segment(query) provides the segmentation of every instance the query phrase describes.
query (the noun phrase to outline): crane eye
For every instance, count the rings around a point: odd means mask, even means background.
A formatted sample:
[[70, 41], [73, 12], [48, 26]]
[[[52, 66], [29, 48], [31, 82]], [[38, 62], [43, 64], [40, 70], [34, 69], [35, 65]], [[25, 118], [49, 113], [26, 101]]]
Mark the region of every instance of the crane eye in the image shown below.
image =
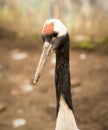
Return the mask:
[[58, 33], [56, 32], [54, 32], [52, 36], [55, 37], [57, 37]]
[[52, 35], [52, 41], [55, 41], [57, 37], [58, 33], [56, 32], [55, 31]]

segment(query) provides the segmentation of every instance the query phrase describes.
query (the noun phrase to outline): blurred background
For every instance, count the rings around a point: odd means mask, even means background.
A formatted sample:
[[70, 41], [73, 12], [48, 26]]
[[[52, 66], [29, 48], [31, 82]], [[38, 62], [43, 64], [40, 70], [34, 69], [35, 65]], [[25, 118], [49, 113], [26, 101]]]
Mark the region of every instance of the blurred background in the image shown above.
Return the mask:
[[70, 65], [72, 90], [72, 96], [75, 116], [79, 127], [82, 130], [108, 130], [108, 72], [108, 0], [40, 0], [0, 0], [0, 130], [55, 130], [56, 114], [56, 104], [55, 93], [54, 76], [55, 58], [54, 53], [50, 56], [45, 67], [44, 67], [42, 75], [37, 85], [33, 86], [31, 83], [34, 76], [35, 70], [38, 63], [42, 48], [41, 32], [43, 25], [44, 21], [50, 18], [57, 18], [61, 20], [66, 26], [68, 30], [70, 37]]

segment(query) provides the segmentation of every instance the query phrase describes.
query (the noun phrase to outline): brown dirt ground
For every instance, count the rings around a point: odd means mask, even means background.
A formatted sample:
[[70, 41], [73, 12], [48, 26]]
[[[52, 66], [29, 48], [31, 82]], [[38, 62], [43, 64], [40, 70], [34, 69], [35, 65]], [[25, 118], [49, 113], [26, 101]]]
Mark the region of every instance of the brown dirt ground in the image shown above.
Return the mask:
[[[0, 42], [0, 103], [6, 104], [6, 109], [0, 113], [0, 130], [15, 130], [13, 129], [20, 130], [54, 130], [55, 126], [56, 114], [56, 102], [55, 97], [54, 76], [53, 72], [54, 70], [54, 66], [51, 62], [52, 55], [48, 60], [47, 63], [43, 70], [42, 76], [37, 84], [34, 88], [32, 92], [26, 93], [25, 94], [21, 92], [20, 87], [21, 85], [29, 83], [32, 81], [37, 63], [38, 63], [39, 58], [42, 48], [41, 46], [37, 47], [35, 41], [38, 45], [38, 41], [22, 40], [10, 40], [2, 39]], [[108, 55], [97, 51], [93, 52], [89, 52], [82, 50], [73, 50], [73, 48], [70, 52], [70, 62], [71, 78], [80, 80], [81, 84], [80, 86], [74, 87], [72, 89], [73, 103], [74, 107], [74, 111], [78, 126], [82, 130], [108, 130], [108, 72]], [[23, 60], [13, 60], [11, 57], [11, 52], [16, 49], [18, 49], [22, 52], [26, 52], [29, 56]], [[14, 128], [12, 124], [13, 120], [18, 118], [22, 118], [26, 119], [27, 123], [23, 126]], [[86, 60], [81, 60], [79, 57], [81, 53], [86, 54]]]

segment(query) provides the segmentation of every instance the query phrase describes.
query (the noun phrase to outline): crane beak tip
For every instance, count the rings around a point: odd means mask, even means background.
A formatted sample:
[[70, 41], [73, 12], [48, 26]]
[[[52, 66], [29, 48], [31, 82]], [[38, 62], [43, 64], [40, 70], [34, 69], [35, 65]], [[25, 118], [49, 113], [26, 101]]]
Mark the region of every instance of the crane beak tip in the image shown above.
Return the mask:
[[36, 83], [36, 81], [32, 81], [32, 84], [35, 85]]
[[32, 83], [35, 85], [39, 79], [40, 77], [40, 73], [42, 69], [43, 65], [44, 66], [47, 59], [47, 58], [51, 52], [52, 45], [50, 43], [46, 42], [44, 44], [42, 53], [37, 67], [34, 78]]
[[39, 81], [40, 75], [38, 77], [32, 80], [32, 85], [37, 85], [35, 84]]
[[37, 82], [33, 80], [29, 83], [34, 86], [36, 83]]

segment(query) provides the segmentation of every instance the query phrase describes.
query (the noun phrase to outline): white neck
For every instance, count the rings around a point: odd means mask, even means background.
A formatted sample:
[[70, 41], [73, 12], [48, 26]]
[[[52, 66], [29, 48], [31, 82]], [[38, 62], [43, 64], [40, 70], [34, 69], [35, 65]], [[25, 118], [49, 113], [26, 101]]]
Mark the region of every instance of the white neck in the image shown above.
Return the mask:
[[72, 111], [67, 105], [63, 98], [64, 97], [61, 97], [60, 102], [60, 106], [57, 119], [56, 123], [56, 127], [55, 130], [79, 130], [77, 127], [75, 119]]

